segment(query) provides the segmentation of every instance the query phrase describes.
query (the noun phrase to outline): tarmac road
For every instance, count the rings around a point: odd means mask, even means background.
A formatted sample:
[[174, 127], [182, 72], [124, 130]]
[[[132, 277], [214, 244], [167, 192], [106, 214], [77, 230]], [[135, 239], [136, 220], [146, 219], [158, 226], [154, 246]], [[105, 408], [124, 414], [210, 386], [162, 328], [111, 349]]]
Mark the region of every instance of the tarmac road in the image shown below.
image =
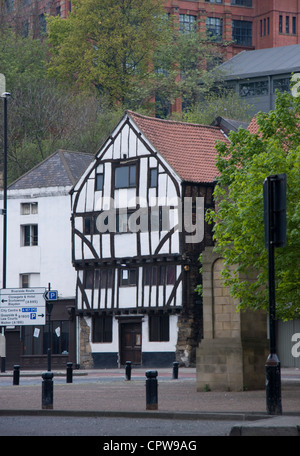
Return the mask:
[[110, 436], [153, 436], [168, 436], [172, 437], [193, 436], [228, 436], [232, 426], [240, 424], [235, 421], [213, 420], [191, 420], [138, 418], [92, 417], [22, 416], [0, 416], [0, 435], [3, 436]]

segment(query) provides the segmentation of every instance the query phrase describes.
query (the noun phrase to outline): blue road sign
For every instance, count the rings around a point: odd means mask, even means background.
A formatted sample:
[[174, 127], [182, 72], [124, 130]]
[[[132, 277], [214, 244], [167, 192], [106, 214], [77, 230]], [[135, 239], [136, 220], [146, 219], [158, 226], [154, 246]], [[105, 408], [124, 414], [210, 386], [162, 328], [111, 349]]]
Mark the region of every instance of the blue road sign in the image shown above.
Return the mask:
[[46, 291], [45, 296], [46, 300], [50, 301], [54, 301], [58, 299], [58, 291], [56, 290], [52, 290], [50, 291]]

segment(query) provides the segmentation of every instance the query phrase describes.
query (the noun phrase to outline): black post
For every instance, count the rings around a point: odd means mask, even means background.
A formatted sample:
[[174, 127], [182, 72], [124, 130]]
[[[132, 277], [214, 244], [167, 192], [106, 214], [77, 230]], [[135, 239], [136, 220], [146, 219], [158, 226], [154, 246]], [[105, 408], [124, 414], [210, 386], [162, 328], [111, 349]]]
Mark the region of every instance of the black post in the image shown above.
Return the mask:
[[73, 364], [72, 362], [68, 362], [67, 364], [66, 375], [66, 383], [72, 383], [73, 379]]
[[[51, 301], [47, 300], [46, 299], [46, 304], [48, 323], [48, 347], [47, 351], [48, 363], [48, 372], [51, 372], [51, 344], [52, 340], [51, 325], [51, 313], [53, 308], [53, 304]], [[51, 289], [50, 282], [48, 285], [48, 291], [52, 290]]]
[[46, 372], [42, 374], [43, 381], [42, 384], [42, 409], [53, 409], [53, 373], [51, 372]]
[[268, 269], [269, 303], [269, 327], [270, 353], [265, 364], [266, 380], [266, 399], [267, 413], [271, 415], [278, 415], [282, 414], [281, 394], [281, 383], [280, 362], [276, 353], [276, 311], [275, 288], [275, 247], [281, 247], [285, 245], [286, 241], [286, 198], [285, 194], [286, 190], [286, 175], [275, 175], [267, 177], [264, 184], [265, 227], [266, 246], [268, 249]]
[[[8, 141], [8, 127], [7, 104], [8, 99], [11, 93], [5, 92], [6, 93], [0, 94], [3, 99], [4, 105], [4, 145], [3, 168], [3, 207], [2, 211], [3, 217], [3, 271], [2, 288], [6, 288], [7, 251], [7, 163]], [[1, 357], [1, 372], [5, 372], [6, 368], [6, 356]]]
[[177, 362], [173, 362], [173, 371], [172, 378], [174, 379], [178, 379], [178, 371], [179, 363]]
[[8, 147], [7, 132], [7, 102], [10, 95], [9, 93], [2, 94], [4, 105], [4, 146], [3, 169], [3, 211], [2, 209], [3, 217], [3, 280], [2, 287], [6, 289], [6, 277], [7, 245], [7, 151]]
[[157, 371], [146, 371], [146, 378], [147, 376], [146, 383], [146, 410], [157, 410], [158, 408], [158, 401], [157, 380], [157, 375], [158, 375]]
[[126, 361], [125, 372], [125, 379], [129, 381], [131, 380], [131, 363], [132, 365], [131, 361]]
[[14, 365], [13, 380], [13, 385], [19, 385], [20, 373], [20, 366], [18, 365]]

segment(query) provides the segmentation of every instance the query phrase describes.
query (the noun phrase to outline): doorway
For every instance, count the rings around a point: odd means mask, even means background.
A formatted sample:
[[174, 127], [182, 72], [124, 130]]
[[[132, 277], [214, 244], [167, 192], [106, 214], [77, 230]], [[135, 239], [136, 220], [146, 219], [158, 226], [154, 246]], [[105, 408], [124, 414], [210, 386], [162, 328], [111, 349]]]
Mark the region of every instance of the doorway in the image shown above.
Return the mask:
[[131, 361], [133, 365], [140, 365], [142, 360], [141, 352], [142, 330], [142, 322], [126, 323], [120, 323], [120, 364], [125, 365], [127, 361]]

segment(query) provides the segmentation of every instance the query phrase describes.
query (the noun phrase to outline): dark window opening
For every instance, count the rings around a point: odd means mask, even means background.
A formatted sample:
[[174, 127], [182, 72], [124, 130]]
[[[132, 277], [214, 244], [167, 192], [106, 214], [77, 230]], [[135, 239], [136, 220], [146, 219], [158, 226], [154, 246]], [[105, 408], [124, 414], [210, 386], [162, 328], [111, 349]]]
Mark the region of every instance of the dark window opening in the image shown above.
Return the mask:
[[94, 316], [93, 318], [93, 322], [92, 341], [95, 343], [111, 343], [112, 341], [112, 317], [110, 316], [104, 316], [100, 315], [102, 316]]
[[123, 286], [133, 286], [137, 284], [137, 271], [136, 269], [122, 268], [120, 271], [120, 285]]
[[149, 315], [149, 341], [159, 341], [157, 342], [169, 341], [169, 315], [165, 314], [163, 315]]
[[[48, 324], [44, 326], [22, 326], [23, 355], [47, 355], [50, 342], [49, 337], [49, 329]], [[50, 321], [51, 341], [51, 354], [68, 354], [69, 348], [69, 321]]]

